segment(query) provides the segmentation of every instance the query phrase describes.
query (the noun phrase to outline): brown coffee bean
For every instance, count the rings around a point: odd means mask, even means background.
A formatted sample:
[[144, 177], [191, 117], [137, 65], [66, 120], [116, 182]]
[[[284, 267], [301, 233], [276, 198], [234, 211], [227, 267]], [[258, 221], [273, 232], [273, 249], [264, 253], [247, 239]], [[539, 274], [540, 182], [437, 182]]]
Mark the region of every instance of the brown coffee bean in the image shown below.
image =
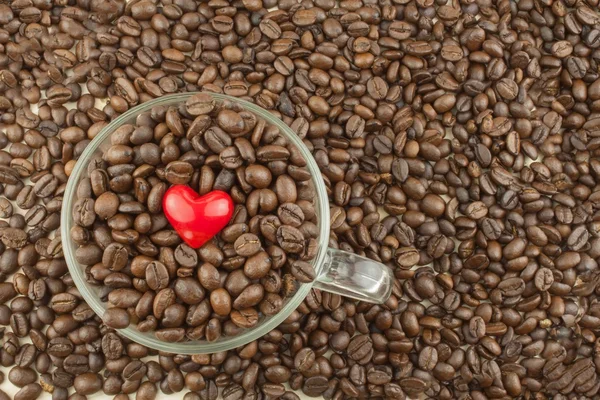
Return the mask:
[[103, 316], [103, 322], [108, 326], [115, 329], [121, 329], [126, 327], [130, 324], [130, 319], [129, 315], [126, 310], [118, 308], [111, 308], [106, 310]]
[[169, 273], [166, 266], [162, 262], [155, 261], [148, 264], [145, 271], [145, 277], [148, 285], [151, 289], [156, 291], [163, 289], [167, 287], [169, 283]]
[[186, 111], [192, 115], [202, 115], [210, 113], [214, 109], [216, 105], [216, 101], [207, 94], [199, 93], [189, 98], [186, 102]]
[[300, 282], [306, 283], [311, 282], [315, 279], [316, 275], [314, 269], [312, 265], [308, 263], [303, 261], [298, 260], [293, 262], [291, 269], [292, 275]]
[[214, 312], [219, 315], [224, 316], [228, 315], [231, 311], [232, 304], [231, 303], [231, 297], [228, 291], [222, 288], [219, 288], [210, 293], [210, 300], [211, 306]]
[[248, 278], [253, 279], [258, 279], [262, 278], [268, 274], [271, 269], [273, 264], [272, 259], [267, 252], [261, 251], [256, 254], [252, 256], [247, 259], [244, 265], [244, 273]]
[[165, 171], [165, 177], [168, 182], [172, 184], [187, 184], [192, 177], [193, 171], [193, 167], [190, 163], [181, 161], [172, 161], [166, 166]]
[[261, 243], [259, 239], [256, 235], [250, 233], [246, 233], [238, 237], [235, 242], [234, 245], [235, 252], [239, 255], [245, 257], [250, 257], [257, 253], [261, 248]]
[[276, 233], [277, 241], [281, 247], [284, 251], [292, 253], [299, 253], [303, 251], [304, 247], [304, 236], [298, 229], [288, 225], [283, 225], [278, 228]]
[[311, 369], [315, 362], [316, 357], [314, 351], [309, 348], [304, 348], [297, 352], [294, 358], [294, 366], [299, 372], [303, 372], [308, 371]]
[[535, 277], [534, 283], [536, 288], [541, 291], [545, 291], [549, 289], [552, 285], [554, 281], [554, 276], [552, 273], [552, 271], [547, 268], [541, 268], [536, 272]]

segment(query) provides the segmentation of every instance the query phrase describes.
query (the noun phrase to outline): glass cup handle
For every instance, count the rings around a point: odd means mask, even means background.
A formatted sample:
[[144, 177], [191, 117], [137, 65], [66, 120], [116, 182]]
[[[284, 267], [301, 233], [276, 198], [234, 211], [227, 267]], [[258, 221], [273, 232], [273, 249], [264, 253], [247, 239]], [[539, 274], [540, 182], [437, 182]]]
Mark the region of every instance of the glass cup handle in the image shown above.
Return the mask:
[[380, 304], [386, 302], [391, 293], [394, 282], [394, 275], [392, 269], [385, 265], [361, 256], [340, 250], [328, 248], [321, 274], [315, 280], [313, 287], [329, 292], [356, 299], [361, 301]]

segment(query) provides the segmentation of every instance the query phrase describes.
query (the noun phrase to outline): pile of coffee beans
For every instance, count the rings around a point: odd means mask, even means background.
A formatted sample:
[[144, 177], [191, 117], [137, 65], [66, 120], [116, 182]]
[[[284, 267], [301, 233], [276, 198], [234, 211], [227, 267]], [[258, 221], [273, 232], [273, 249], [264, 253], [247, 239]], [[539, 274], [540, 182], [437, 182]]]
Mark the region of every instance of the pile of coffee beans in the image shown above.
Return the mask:
[[[304, 157], [280, 132], [278, 128], [234, 103], [217, 101], [208, 94], [200, 93], [175, 106], [158, 105], [136, 116], [134, 123], [121, 125], [107, 139], [110, 143], [101, 157], [88, 164], [88, 176], [78, 182], [78, 198], [74, 205], [71, 237], [78, 246], [74, 256], [85, 269], [89, 284], [99, 287], [100, 299], [110, 304], [102, 320], [110, 328], [125, 328], [133, 322], [141, 332], [155, 331], [156, 338], [176, 343], [185, 339], [214, 341], [223, 336], [236, 336], [245, 328], [254, 328], [262, 317], [276, 315], [282, 308], [286, 299], [295, 293], [298, 284], [314, 281], [315, 272], [310, 261], [316, 256], [318, 231], [315, 208], [316, 194]], [[215, 240], [196, 250], [185, 243], [169, 224], [163, 212], [163, 198], [170, 185], [188, 185], [201, 195], [217, 189], [231, 194], [235, 209], [232, 219]]]
[[[77, 399], [101, 391], [117, 398], [160, 399], [161, 393], [185, 392], [185, 400], [299, 398], [295, 391], [326, 398], [545, 399], [596, 399], [600, 388], [600, 268], [600, 17], [598, 0], [140, 0], [10, 0], [0, 3], [0, 182], [4, 199], [0, 201], [0, 321], [3, 331], [0, 365], [10, 368], [6, 378], [20, 389], [13, 399], [32, 400], [45, 390], [55, 399]], [[394, 293], [384, 305], [371, 305], [314, 290], [280, 327], [256, 341], [230, 352], [194, 356], [159, 354], [125, 339], [106, 326], [82, 300], [67, 271], [57, 230], [64, 187], [82, 150], [111, 119], [140, 103], [171, 93], [202, 90], [223, 93], [251, 100], [291, 126], [310, 148], [320, 168], [331, 198], [330, 245], [378, 260], [396, 269]], [[161, 156], [178, 147], [167, 142], [159, 144]], [[190, 141], [189, 158], [202, 157]]]

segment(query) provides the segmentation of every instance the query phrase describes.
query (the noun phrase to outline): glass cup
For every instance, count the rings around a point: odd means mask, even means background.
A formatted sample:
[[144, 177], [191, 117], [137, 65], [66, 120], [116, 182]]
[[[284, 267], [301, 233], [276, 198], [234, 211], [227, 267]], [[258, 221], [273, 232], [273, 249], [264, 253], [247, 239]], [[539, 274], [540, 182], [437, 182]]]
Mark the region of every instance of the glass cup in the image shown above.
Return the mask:
[[[384, 303], [392, 292], [394, 276], [390, 268], [380, 263], [351, 253], [328, 247], [330, 232], [330, 218], [328, 198], [324, 182], [316, 162], [308, 149], [294, 131], [271, 113], [247, 101], [225, 95], [209, 93], [217, 103], [232, 102], [240, 109], [253, 113], [257, 118], [277, 127], [280, 133], [299, 149], [306, 162], [316, 194], [315, 210], [318, 220], [319, 244], [316, 255], [312, 261], [317, 277], [314, 282], [301, 284], [294, 295], [286, 299], [283, 307], [280, 312], [272, 316], [262, 316], [257, 325], [235, 336], [224, 336], [213, 342], [201, 340], [171, 343], [159, 340], [151, 333], [143, 333], [138, 331], [133, 324], [118, 332], [126, 337], [145, 346], [162, 351], [178, 354], [205, 354], [229, 350], [242, 346], [265, 335], [284, 321], [301, 303], [313, 287], [325, 291], [371, 303]], [[102, 316], [107, 308], [107, 303], [101, 302], [99, 292], [100, 288], [87, 282], [85, 267], [76, 261], [75, 254], [77, 246], [70, 237], [70, 231], [74, 223], [72, 213], [73, 206], [77, 198], [77, 188], [80, 181], [88, 176], [88, 164], [95, 159], [99, 159], [110, 145], [110, 134], [124, 124], [134, 123], [137, 116], [159, 105], [177, 107], [185, 103], [187, 99], [197, 93], [186, 93], [165, 96], [142, 104], [128, 111], [108, 124], [88, 145], [77, 162], [68, 181], [63, 201], [61, 217], [61, 235], [63, 239], [63, 251], [69, 270], [78, 289], [84, 299], [97, 315]]]

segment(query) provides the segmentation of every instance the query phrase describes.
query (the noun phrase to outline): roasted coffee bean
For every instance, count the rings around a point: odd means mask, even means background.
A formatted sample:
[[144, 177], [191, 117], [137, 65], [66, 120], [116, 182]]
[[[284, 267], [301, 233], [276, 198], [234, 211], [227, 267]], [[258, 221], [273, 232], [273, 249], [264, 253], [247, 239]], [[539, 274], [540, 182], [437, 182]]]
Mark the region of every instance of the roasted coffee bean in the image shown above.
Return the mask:
[[372, 339], [367, 335], [359, 335], [352, 339], [349, 344], [347, 349], [348, 355], [351, 359], [356, 360], [360, 360], [369, 354], [372, 350]]
[[283, 225], [278, 228], [276, 233], [277, 241], [281, 248], [285, 251], [291, 253], [299, 253], [303, 251], [304, 247], [304, 237], [302, 232], [292, 226], [287, 225]]
[[207, 94], [196, 94], [188, 99], [186, 102], [186, 111], [192, 115], [198, 115], [209, 114], [216, 106], [216, 101], [211, 97]]
[[304, 393], [308, 396], [313, 397], [317, 397], [324, 393], [328, 388], [328, 381], [326, 377], [317, 375], [310, 377], [304, 381], [302, 388], [303, 393]]
[[89, 395], [94, 393], [100, 390], [102, 386], [102, 380], [99, 374], [93, 373], [85, 373], [77, 376], [76, 375], [73, 385], [77, 393], [81, 395]]
[[151, 289], [156, 291], [167, 287], [169, 283], [169, 272], [164, 264], [158, 261], [153, 261], [146, 266], [145, 277], [148, 285]]
[[313, 266], [307, 262], [299, 260], [293, 262], [291, 269], [292, 275], [300, 282], [306, 283], [311, 282], [315, 279], [316, 275]]
[[314, 364], [315, 360], [315, 354], [313, 350], [309, 348], [304, 348], [297, 352], [294, 358], [294, 367], [300, 372], [304, 372], [310, 370]]
[[245, 257], [250, 257], [257, 253], [261, 248], [261, 244], [260, 239], [256, 235], [249, 233], [243, 234], [235, 241], [234, 246], [235, 252], [239, 255]]
[[536, 288], [541, 291], [546, 291], [551, 287], [554, 282], [554, 276], [551, 270], [545, 268], [541, 268], [536, 272], [535, 277], [534, 283]]
[[4, 218], [8, 218], [12, 216], [13, 210], [13, 208], [11, 202], [5, 198], [0, 198], [0, 217]]
[[103, 322], [108, 326], [115, 329], [121, 329], [127, 327], [130, 321], [129, 315], [125, 310], [118, 308], [113, 308], [106, 310], [103, 316]]
[[304, 214], [302, 210], [298, 205], [291, 203], [285, 203], [280, 205], [278, 209], [278, 215], [281, 222], [285, 225], [290, 225], [294, 227], [300, 227], [304, 221]]
[[37, 383], [30, 383], [19, 390], [15, 393], [14, 398], [16, 400], [25, 400], [36, 399], [40, 395], [42, 391], [42, 387]]
[[190, 163], [182, 161], [173, 161], [166, 165], [165, 172], [165, 177], [168, 182], [172, 184], [186, 184], [191, 180], [193, 172], [193, 167]]
[[25, 367], [16, 366], [11, 369], [8, 374], [8, 380], [14, 385], [20, 388], [24, 387], [30, 384], [35, 382], [37, 378], [37, 374], [33, 369]]
[[272, 259], [268, 253], [262, 251], [248, 258], [244, 264], [244, 273], [248, 278], [253, 279], [257, 279], [262, 278], [267, 275], [273, 266]]

